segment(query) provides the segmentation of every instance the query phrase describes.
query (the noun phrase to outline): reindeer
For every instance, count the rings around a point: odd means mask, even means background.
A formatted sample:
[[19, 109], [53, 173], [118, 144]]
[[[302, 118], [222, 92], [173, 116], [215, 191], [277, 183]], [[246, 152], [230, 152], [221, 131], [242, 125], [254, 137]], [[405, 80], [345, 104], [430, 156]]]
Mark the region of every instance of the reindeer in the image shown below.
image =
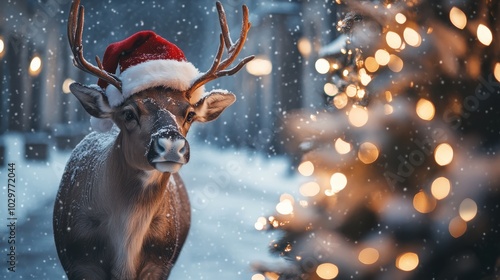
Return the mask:
[[[220, 2], [216, 3], [221, 29], [219, 46], [212, 65], [207, 72], [194, 75], [187, 85], [168, 87], [152, 83], [153, 86], [131, 87], [129, 83], [136, 81], [122, 79], [113, 71], [106, 70], [98, 57], [96, 57], [97, 66], [87, 62], [83, 56], [82, 36], [84, 21], [84, 7], [76, 0], [72, 4], [68, 22], [68, 36], [76, 67], [99, 78], [100, 83], [107, 85], [106, 89], [95, 85], [71, 84], [70, 90], [93, 118], [113, 120], [114, 126], [109, 132], [92, 132], [79, 143], [70, 156], [61, 181], [54, 208], [53, 223], [56, 246], [59, 258], [69, 279], [164, 279], [168, 277], [186, 239], [190, 225], [190, 204], [184, 184], [177, 171], [189, 161], [190, 149], [185, 137], [193, 121], [206, 122], [216, 119], [224, 109], [235, 101], [235, 95], [219, 90], [204, 93], [203, 85], [212, 80], [237, 73], [253, 56], [245, 57], [233, 68], [229, 68], [242, 49], [251, 25], [248, 20], [248, 8], [243, 5], [243, 23], [239, 38], [234, 44], [230, 38], [224, 10]], [[112, 94], [123, 94], [118, 103], [112, 100]], [[193, 101], [193, 95], [201, 90], [202, 97]], [[222, 59], [225, 46], [228, 53], [227, 58]], [[179, 73], [168, 73], [164, 75], [176, 75]], [[133, 77], [140, 81], [142, 77]]]

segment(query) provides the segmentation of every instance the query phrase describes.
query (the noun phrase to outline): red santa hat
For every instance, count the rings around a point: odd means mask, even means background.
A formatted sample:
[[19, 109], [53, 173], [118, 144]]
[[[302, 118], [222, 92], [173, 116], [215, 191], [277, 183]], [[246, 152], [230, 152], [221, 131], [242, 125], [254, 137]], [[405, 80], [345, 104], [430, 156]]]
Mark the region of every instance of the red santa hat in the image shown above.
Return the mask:
[[[102, 62], [103, 67], [107, 72], [115, 74], [118, 68], [120, 72], [118, 76], [122, 82], [122, 90], [121, 92], [114, 86], [99, 78], [98, 85], [104, 89], [109, 102], [110, 106], [115, 107], [119, 106], [129, 97], [134, 94], [146, 89], [159, 86], [163, 86], [182, 91], [189, 89], [193, 81], [199, 76], [199, 72], [185, 57], [183, 52], [174, 44], [161, 37], [152, 31], [141, 31], [121, 41], [109, 45], [104, 54]], [[112, 125], [108, 120], [99, 121], [94, 118], [91, 122], [93, 128], [99, 131], [105, 131], [110, 129]], [[204, 88], [200, 87], [191, 94], [190, 102], [193, 104], [199, 100], [204, 92]]]

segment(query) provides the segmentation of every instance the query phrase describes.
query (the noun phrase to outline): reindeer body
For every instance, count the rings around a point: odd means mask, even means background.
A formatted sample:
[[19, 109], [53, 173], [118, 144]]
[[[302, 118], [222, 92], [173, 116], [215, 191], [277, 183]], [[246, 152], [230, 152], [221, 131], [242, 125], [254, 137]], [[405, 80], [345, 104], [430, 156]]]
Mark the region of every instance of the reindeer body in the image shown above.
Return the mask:
[[54, 231], [59, 257], [70, 279], [166, 279], [179, 254], [188, 233], [190, 222], [190, 207], [186, 189], [178, 173], [164, 173], [154, 170], [149, 171], [135, 170], [124, 164], [120, 131], [115, 129], [107, 133], [91, 133], [76, 147], [69, 160], [62, 179], [54, 211]]

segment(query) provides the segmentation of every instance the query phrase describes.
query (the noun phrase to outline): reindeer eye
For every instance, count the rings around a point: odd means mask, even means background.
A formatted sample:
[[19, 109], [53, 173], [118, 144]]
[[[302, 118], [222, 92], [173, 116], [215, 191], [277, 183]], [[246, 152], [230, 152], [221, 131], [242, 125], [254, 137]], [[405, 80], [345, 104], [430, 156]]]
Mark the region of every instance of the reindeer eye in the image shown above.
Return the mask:
[[194, 119], [195, 115], [196, 115], [194, 111], [190, 111], [187, 115], [186, 118], [186, 122], [187, 122], [191, 123]]
[[134, 112], [130, 110], [128, 110], [124, 112], [124, 118], [126, 122], [128, 122], [132, 121], [136, 119]]

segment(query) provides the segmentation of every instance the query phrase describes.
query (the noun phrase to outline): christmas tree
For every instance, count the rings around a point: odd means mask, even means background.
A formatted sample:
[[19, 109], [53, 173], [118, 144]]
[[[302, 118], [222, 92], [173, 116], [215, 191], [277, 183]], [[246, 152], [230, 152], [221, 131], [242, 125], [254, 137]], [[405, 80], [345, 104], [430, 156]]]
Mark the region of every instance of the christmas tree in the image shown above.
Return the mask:
[[335, 1], [344, 8], [337, 28], [344, 34], [324, 50], [322, 59], [317, 61], [315, 68], [329, 78], [324, 88], [327, 105], [323, 111], [315, 114], [299, 113], [287, 120], [287, 132], [296, 140], [292, 153], [303, 156], [297, 170], [309, 180], [299, 188], [300, 195], [283, 194], [274, 214], [257, 219], [256, 228], [280, 233], [280, 238], [271, 242], [271, 252], [287, 260], [274, 263], [257, 263], [253, 280], [276, 279], [499, 279], [500, 273], [500, 159], [498, 155], [500, 140], [500, 25], [497, 20], [500, 15], [500, 3], [496, 1], [418, 1]]

